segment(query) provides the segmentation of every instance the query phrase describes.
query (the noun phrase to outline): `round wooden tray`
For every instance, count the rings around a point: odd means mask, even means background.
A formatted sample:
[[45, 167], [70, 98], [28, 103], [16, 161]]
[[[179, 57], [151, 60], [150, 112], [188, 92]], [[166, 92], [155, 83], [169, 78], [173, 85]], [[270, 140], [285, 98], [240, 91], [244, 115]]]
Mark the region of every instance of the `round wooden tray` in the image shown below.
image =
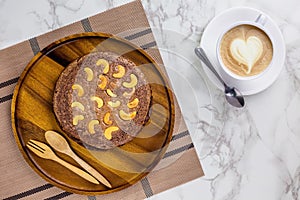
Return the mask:
[[[18, 82], [14, 92], [11, 109], [12, 119], [12, 126], [15, 138], [19, 148], [28, 164], [43, 178], [52, 184], [69, 192], [88, 195], [96, 195], [109, 193], [121, 190], [137, 182], [149, 173], [162, 158], [166, 150], [172, 136], [174, 121], [174, 106], [173, 95], [168, 84], [168, 79], [164, 76], [159, 67], [147, 53], [129, 42], [109, 34], [101, 33], [83, 33], [66, 37], [53, 43], [34, 56], [22, 74]], [[91, 150], [82, 145], [80, 145], [67, 136], [61, 129], [55, 118], [52, 101], [55, 84], [59, 76], [65, 67], [74, 60], [94, 51], [111, 51], [124, 56], [133, 61], [142, 70], [150, 84], [152, 92], [152, 98], [150, 114], [150, 119], [148, 123], [134, 140], [120, 147], [105, 151], [95, 150]], [[96, 185], [89, 182], [53, 161], [44, 159], [37, 156], [26, 148], [26, 144], [30, 139], [34, 139], [46, 143], [44, 133], [48, 130], [54, 130], [60, 133], [65, 137], [76, 154], [86, 161], [107, 178], [112, 185], [111, 189], [106, 187], [102, 184]], [[69, 157], [63, 154], [56, 152], [57, 155], [66, 161], [80, 168], [78, 164]]]

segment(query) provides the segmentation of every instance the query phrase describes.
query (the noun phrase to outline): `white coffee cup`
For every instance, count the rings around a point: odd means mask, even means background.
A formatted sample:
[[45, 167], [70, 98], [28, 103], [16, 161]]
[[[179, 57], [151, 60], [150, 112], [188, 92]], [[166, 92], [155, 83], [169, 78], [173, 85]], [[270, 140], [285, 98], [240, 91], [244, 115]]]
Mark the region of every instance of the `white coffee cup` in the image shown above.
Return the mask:
[[269, 70], [273, 63], [274, 57], [274, 53], [272, 59], [268, 66], [261, 72], [259, 74], [251, 76], [241, 76], [236, 74], [228, 69], [223, 62], [220, 52], [221, 42], [225, 34], [232, 29], [238, 26], [243, 25], [250, 25], [256, 27], [264, 32], [269, 38], [272, 44], [273, 49], [273, 53], [276, 47], [276, 43], [275, 43], [271, 33], [270, 32], [266, 27], [265, 24], [266, 24], [268, 19], [265, 15], [261, 14], [255, 19], [257, 20], [253, 21], [239, 21], [235, 23], [234, 23], [223, 32], [220, 36], [217, 42], [216, 50], [217, 52], [217, 59], [221, 67], [222, 71], [221, 74], [223, 74], [222, 72], [225, 72], [225, 74], [234, 79], [243, 81], [247, 80], [251, 80], [259, 77], [262, 76]]

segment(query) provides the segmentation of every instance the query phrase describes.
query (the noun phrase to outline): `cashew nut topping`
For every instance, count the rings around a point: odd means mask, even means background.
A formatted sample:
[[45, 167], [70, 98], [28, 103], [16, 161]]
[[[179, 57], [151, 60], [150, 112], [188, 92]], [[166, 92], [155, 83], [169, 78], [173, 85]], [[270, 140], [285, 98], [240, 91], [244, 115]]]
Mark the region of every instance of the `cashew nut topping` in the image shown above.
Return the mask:
[[106, 125], [111, 125], [112, 123], [112, 121], [110, 119], [110, 112], [107, 112], [104, 116], [103, 120]]
[[133, 86], [132, 90], [132, 92], [131, 90], [128, 94], [128, 92], [124, 92], [123, 95], [125, 97], [130, 98], [134, 93], [135, 92], [135, 88]]
[[103, 59], [99, 59], [96, 63], [97, 66], [101, 66], [100, 65], [104, 66], [103, 73], [103, 74], [107, 74], [109, 71], [109, 64], [107, 60]]
[[120, 101], [114, 101], [116, 102], [108, 101], [108, 105], [114, 108], [119, 107], [121, 103]]
[[86, 71], [87, 77], [87, 81], [92, 81], [94, 76], [93, 74], [93, 70], [91, 68], [87, 67], [85, 68], [84, 69], [85, 73]]
[[139, 102], [139, 100], [140, 99], [136, 98], [135, 99], [127, 104], [128, 109], [129, 108], [133, 108], [137, 107], [137, 106]]
[[106, 86], [108, 81], [107, 82], [107, 77], [101, 74], [100, 76], [99, 74], [99, 78], [101, 82], [98, 86], [100, 89], [104, 90]]
[[115, 126], [110, 126], [112, 127], [108, 127], [104, 132], [104, 135], [106, 139], [111, 140], [112, 138], [112, 132], [120, 130], [119, 129], [119, 128]]
[[75, 115], [73, 118], [73, 125], [76, 125], [74, 126], [78, 125], [79, 120], [83, 120], [84, 118], [84, 116], [82, 115]]
[[125, 74], [125, 68], [121, 65], [117, 65], [118, 71], [118, 72], [113, 74], [112, 76], [115, 78], [122, 78]]
[[136, 116], [136, 111], [129, 113], [124, 112], [126, 111], [120, 110], [119, 113], [120, 118], [126, 121], [131, 120]]
[[110, 89], [107, 89], [106, 91], [109, 96], [112, 97], [117, 97], [117, 95], [113, 93]]
[[123, 86], [127, 88], [132, 88], [136, 86], [137, 84], [137, 80], [138, 82], [136, 75], [132, 74], [130, 74], [131, 81], [129, 82], [123, 82]]
[[99, 124], [99, 121], [97, 120], [91, 120], [88, 124], [88, 130], [90, 134], [95, 134], [95, 131], [94, 126]]
[[81, 110], [84, 111], [84, 106], [79, 102], [73, 102], [71, 105], [72, 108], [77, 107]]
[[84, 92], [84, 91], [81, 85], [77, 84], [73, 84], [75, 85], [72, 85], [72, 89], [75, 90], [77, 90], [78, 94], [78, 96], [81, 96], [79, 97], [83, 96]]
[[97, 103], [97, 107], [100, 108], [103, 106], [103, 100], [101, 98], [94, 96], [93, 95], [90, 99], [93, 101], [96, 101]]

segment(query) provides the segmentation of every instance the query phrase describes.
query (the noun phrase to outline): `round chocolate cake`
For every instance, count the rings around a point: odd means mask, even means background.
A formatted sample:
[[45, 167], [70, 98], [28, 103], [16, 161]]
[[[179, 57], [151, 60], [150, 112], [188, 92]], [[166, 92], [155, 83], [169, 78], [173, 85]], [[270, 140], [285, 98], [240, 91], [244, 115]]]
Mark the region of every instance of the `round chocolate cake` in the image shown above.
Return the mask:
[[123, 57], [111, 52], [97, 52], [86, 55], [68, 65], [57, 80], [53, 101], [54, 111], [57, 119], [62, 129], [71, 137], [82, 144], [100, 149], [110, 149], [124, 144], [132, 140], [138, 134], [149, 118], [148, 113], [151, 100], [151, 89], [142, 72], [133, 62]]

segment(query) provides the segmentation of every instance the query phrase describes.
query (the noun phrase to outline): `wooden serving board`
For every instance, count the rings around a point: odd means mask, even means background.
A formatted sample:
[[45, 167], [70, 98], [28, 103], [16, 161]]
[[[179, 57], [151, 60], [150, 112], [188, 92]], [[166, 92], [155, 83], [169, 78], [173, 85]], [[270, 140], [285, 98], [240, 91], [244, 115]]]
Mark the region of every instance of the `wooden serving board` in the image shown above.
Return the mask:
[[[30, 62], [23, 72], [15, 89], [12, 102], [12, 126], [18, 146], [28, 164], [42, 177], [50, 183], [67, 191], [80, 194], [91, 195], [96, 195], [114, 192], [125, 188], [135, 183], [148, 174], [160, 160], [163, 156], [171, 139], [174, 125], [174, 104], [173, 95], [170, 89], [167, 78], [163, 74], [160, 68], [146, 52], [127, 41], [108, 34], [100, 33], [83, 33], [67, 37], [53, 43], [37, 54]], [[152, 97], [150, 115], [150, 119], [147, 125], [143, 127], [137, 138], [126, 144], [120, 147], [105, 151], [88, 149], [69, 138], [61, 129], [54, 115], [52, 101], [54, 89], [57, 80], [64, 68], [74, 60], [94, 51], [111, 51], [124, 56], [133, 61], [142, 70], [150, 84], [152, 92]], [[46, 143], [44, 133], [48, 130], [54, 130], [62, 134], [67, 140], [76, 154], [86, 161], [107, 178], [114, 188], [110, 189], [101, 184], [97, 185], [88, 182], [59, 164], [53, 161], [43, 159], [38, 157], [26, 148], [26, 144], [30, 139], [34, 139]], [[60, 153], [56, 152], [57, 155], [66, 161], [78, 167], [80, 167], [77, 163], [70, 158]]]

